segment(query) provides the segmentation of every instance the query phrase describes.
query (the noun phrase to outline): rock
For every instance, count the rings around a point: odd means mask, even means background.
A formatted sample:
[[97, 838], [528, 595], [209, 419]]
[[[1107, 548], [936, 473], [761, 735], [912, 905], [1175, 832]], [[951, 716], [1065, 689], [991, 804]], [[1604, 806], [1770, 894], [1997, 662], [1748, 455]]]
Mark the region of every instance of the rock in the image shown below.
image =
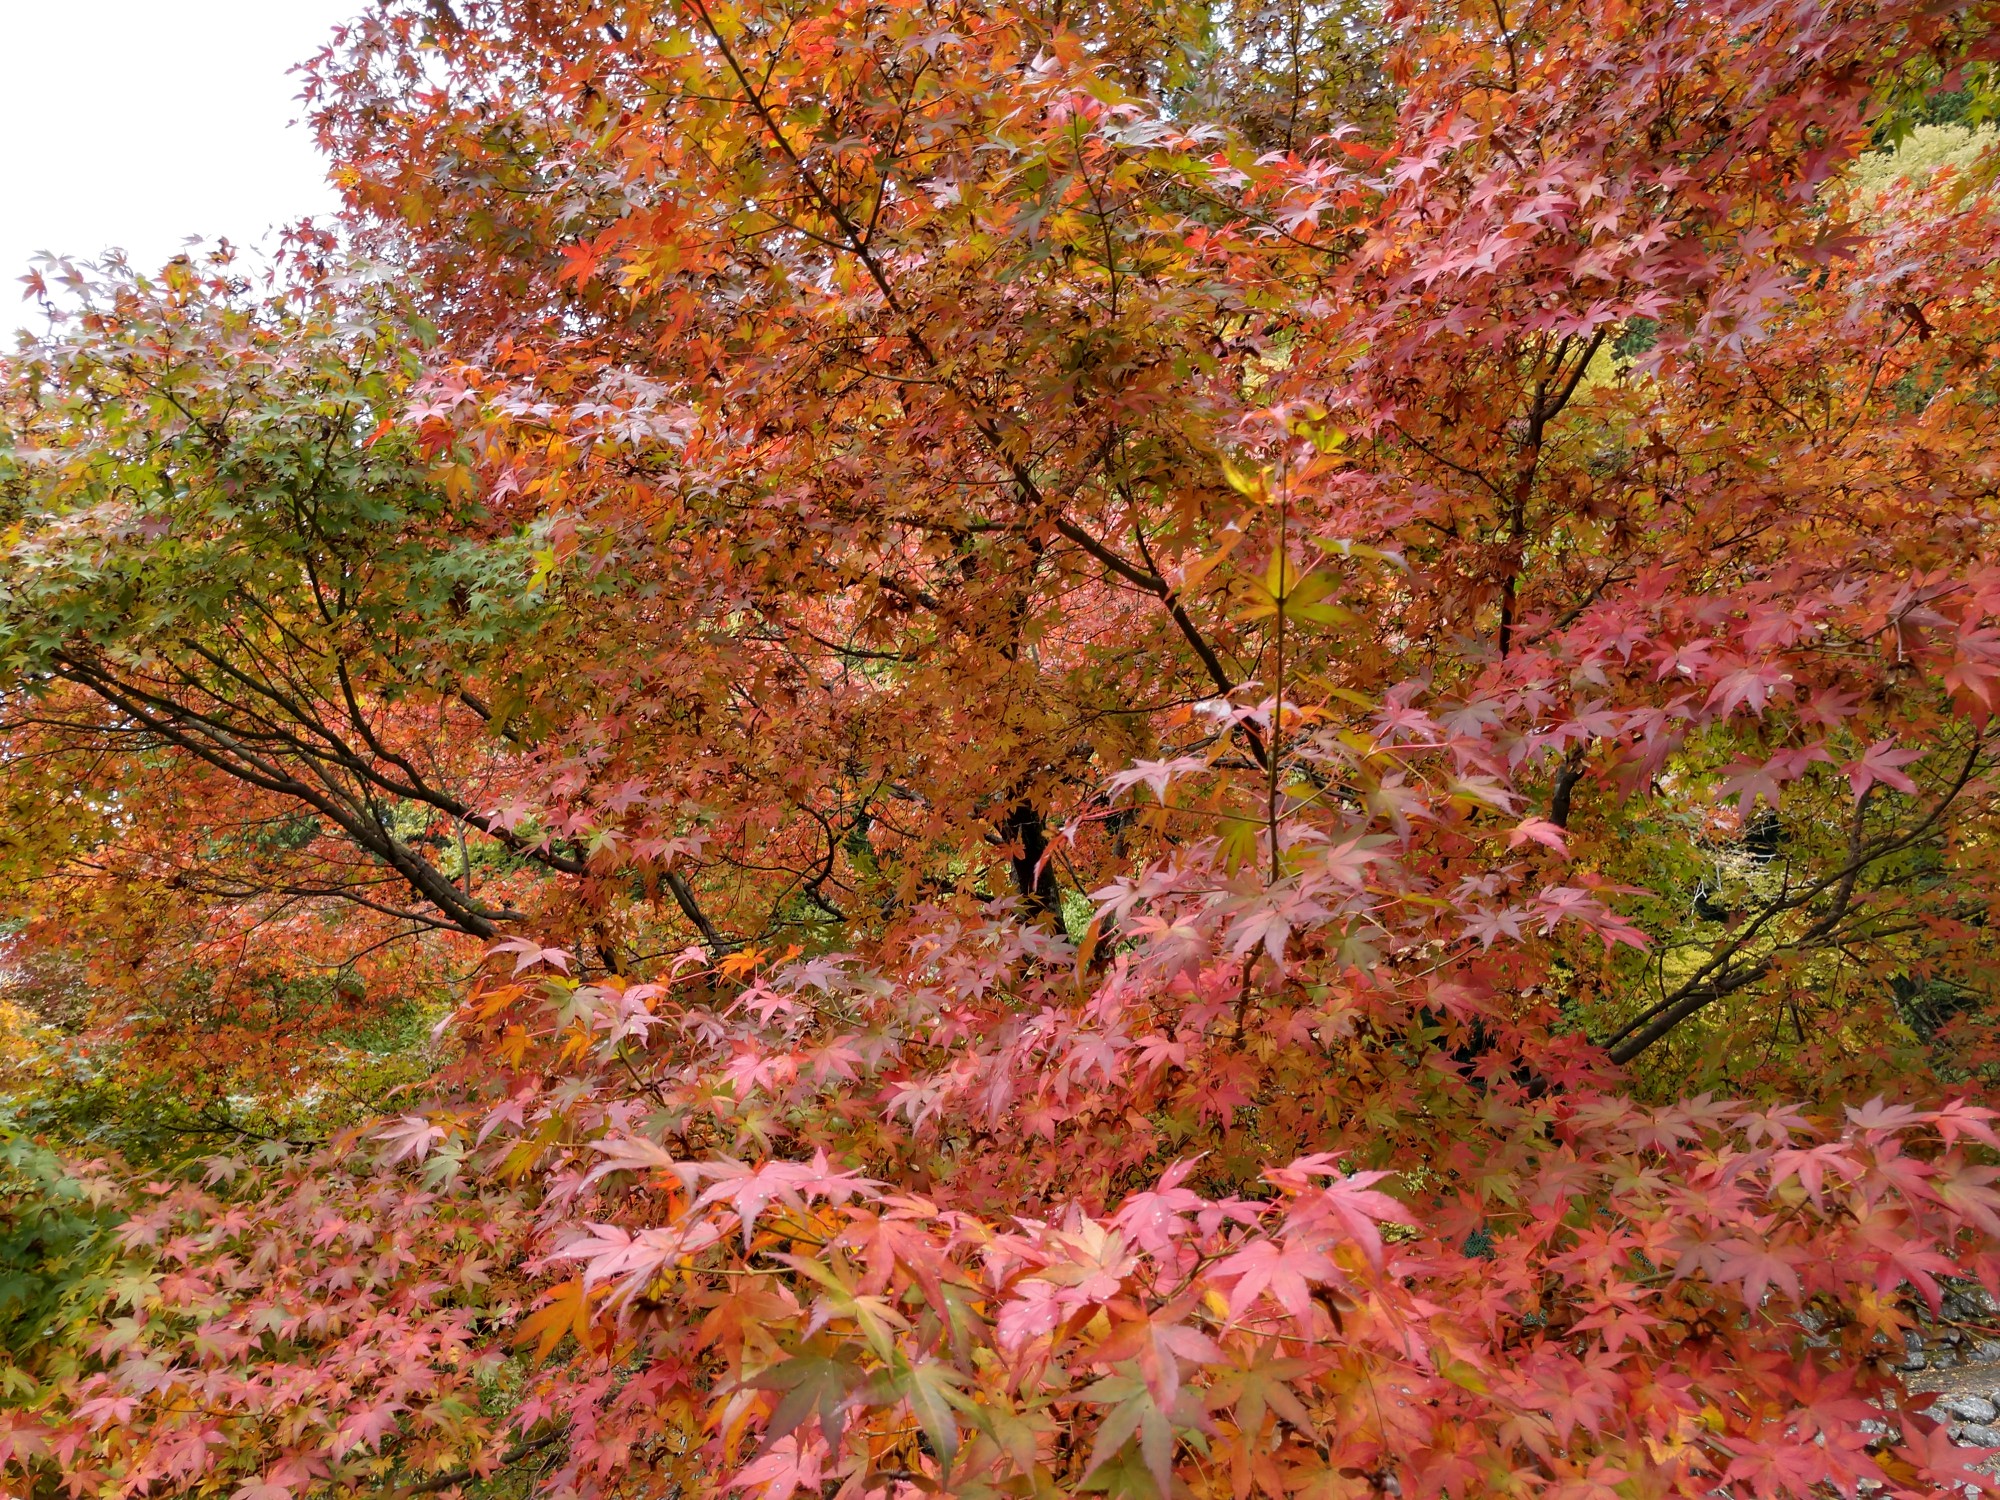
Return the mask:
[[1924, 1370], [1926, 1363], [1923, 1340], [1914, 1330], [1906, 1330], [1904, 1335], [1905, 1343], [1905, 1358], [1894, 1367], [1900, 1371], [1908, 1372]]
[[1984, 1426], [1992, 1424], [2000, 1415], [2000, 1411], [1990, 1399], [1970, 1393], [1957, 1393], [1945, 1397], [1936, 1403], [1936, 1409], [1961, 1422]]
[[1964, 1445], [1986, 1447], [2000, 1447], [2000, 1429], [1989, 1425], [1973, 1424], [1954, 1424], [1947, 1430], [1954, 1440]]
[[1977, 1340], [1972, 1343], [1968, 1356], [1971, 1361], [1978, 1363], [2000, 1363], [2000, 1342], [1989, 1340]]
[[2000, 1311], [2000, 1304], [1975, 1280], [1953, 1277], [1944, 1279], [1943, 1311], [1953, 1321], [1974, 1323], [1986, 1321]]

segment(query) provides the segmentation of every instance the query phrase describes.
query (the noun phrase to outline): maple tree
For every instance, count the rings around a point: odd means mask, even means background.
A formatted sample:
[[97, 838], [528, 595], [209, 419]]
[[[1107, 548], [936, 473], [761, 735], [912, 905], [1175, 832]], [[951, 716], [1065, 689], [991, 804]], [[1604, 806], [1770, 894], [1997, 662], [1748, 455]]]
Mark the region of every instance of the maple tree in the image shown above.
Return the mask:
[[850, 0], [381, 0], [306, 68], [306, 101], [349, 210], [257, 273], [226, 251], [164, 268], [53, 267], [31, 282], [51, 321], [4, 363], [0, 725], [13, 994], [0, 1174], [0, 1473], [32, 1494], [561, 1494], [1335, 1496], [1927, 1495], [1992, 1484], [1895, 1374], [1906, 1330], [1988, 1320], [2000, 1285], [2000, 1145], [1990, 1088], [2000, 599], [1995, 157], [1980, 135], [1936, 169], [1852, 170], [1918, 124], [1985, 118], [2000, 6], [1911, 0], [1022, 6]]

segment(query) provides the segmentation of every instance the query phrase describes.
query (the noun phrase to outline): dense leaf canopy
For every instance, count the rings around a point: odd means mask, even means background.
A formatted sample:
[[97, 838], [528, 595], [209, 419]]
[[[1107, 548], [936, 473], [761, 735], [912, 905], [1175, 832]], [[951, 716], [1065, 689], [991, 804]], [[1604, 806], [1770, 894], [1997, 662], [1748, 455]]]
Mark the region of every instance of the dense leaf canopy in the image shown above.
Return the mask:
[[2000, 6], [1985, 0], [1439, 0], [1045, 4], [1038, 0], [378, 0], [303, 69], [306, 104], [348, 208], [259, 268], [223, 248], [152, 271], [52, 263], [30, 283], [47, 325], [0, 362], [0, 891], [8, 948], [0, 1049], [0, 1482], [37, 1495], [1013, 1497], [1929, 1496], [1987, 1482], [1895, 1371], [1911, 1328], [2000, 1334], [1995, 912], [2000, 903], [2000, 159], [1990, 130]]

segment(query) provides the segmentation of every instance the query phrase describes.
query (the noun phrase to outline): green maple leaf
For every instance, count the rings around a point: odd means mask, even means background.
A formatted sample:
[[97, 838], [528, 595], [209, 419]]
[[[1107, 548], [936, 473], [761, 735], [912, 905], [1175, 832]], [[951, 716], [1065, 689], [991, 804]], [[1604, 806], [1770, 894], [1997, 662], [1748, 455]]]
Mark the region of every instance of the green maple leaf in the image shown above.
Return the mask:
[[866, 1382], [866, 1374], [843, 1348], [830, 1353], [806, 1352], [743, 1381], [746, 1387], [785, 1392], [766, 1427], [760, 1455], [795, 1429], [816, 1410], [829, 1445], [837, 1448], [844, 1423], [843, 1408], [851, 1394]]
[[954, 1408], [969, 1411], [977, 1409], [959, 1389], [965, 1379], [954, 1367], [935, 1361], [906, 1362], [899, 1357], [893, 1367], [877, 1372], [871, 1387], [871, 1402], [885, 1406], [899, 1400], [905, 1400], [943, 1470], [948, 1473], [961, 1444]]

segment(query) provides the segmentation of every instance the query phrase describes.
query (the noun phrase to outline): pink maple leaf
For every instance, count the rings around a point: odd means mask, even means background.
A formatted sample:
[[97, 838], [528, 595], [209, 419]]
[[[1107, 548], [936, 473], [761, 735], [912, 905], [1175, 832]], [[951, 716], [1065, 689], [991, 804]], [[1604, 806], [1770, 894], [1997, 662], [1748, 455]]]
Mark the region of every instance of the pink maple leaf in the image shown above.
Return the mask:
[[1917, 784], [1899, 768], [1921, 759], [1924, 752], [1916, 749], [1897, 749], [1892, 740], [1882, 740], [1873, 745], [1857, 760], [1848, 763], [1841, 768], [1849, 781], [1857, 801], [1873, 786], [1879, 783], [1906, 793], [1915, 793]]
[[1233, 1320], [1267, 1292], [1301, 1324], [1310, 1321], [1312, 1283], [1330, 1281], [1337, 1272], [1333, 1262], [1323, 1253], [1298, 1245], [1281, 1245], [1261, 1238], [1220, 1262], [1211, 1273], [1216, 1280], [1234, 1280], [1228, 1296], [1228, 1311]]
[[1565, 831], [1559, 825], [1538, 817], [1529, 817], [1520, 822], [1510, 833], [1508, 843], [1509, 848], [1517, 848], [1530, 841], [1541, 844], [1567, 859], [1568, 855]]

